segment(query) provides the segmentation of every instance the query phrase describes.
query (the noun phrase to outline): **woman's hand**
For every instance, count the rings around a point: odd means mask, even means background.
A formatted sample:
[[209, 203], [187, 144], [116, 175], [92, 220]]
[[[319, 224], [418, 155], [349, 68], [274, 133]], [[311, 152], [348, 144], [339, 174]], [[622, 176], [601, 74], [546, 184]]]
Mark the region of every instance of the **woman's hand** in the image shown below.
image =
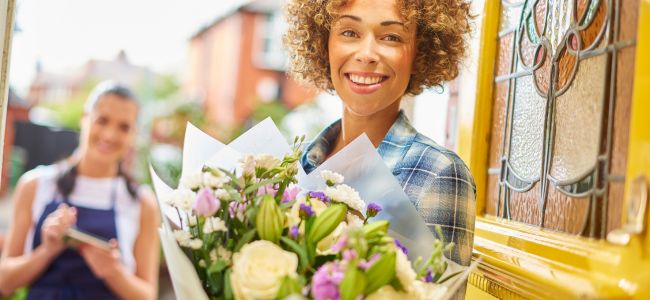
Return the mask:
[[64, 236], [66, 232], [72, 225], [76, 224], [77, 213], [76, 208], [64, 204], [60, 204], [57, 209], [49, 215], [47, 217], [44, 221], [41, 230], [41, 235], [42, 245], [49, 253], [57, 255], [65, 249]]
[[79, 247], [79, 252], [96, 277], [100, 279], [105, 280], [112, 276], [119, 275], [123, 270], [123, 266], [121, 261], [121, 257], [116, 239], [112, 239], [110, 243], [112, 247], [110, 250], [99, 248], [88, 244], [84, 244]]

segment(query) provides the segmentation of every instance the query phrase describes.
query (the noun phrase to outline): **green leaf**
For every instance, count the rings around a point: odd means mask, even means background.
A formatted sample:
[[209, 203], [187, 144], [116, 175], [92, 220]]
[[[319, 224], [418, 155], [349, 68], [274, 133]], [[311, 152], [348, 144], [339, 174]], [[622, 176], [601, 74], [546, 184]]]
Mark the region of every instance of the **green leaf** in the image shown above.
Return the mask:
[[286, 237], [281, 237], [280, 240], [292, 251], [298, 255], [301, 270], [303, 271], [307, 269], [309, 265], [309, 262], [306, 250], [297, 243], [294, 241]]
[[301, 285], [297, 280], [292, 278], [288, 276], [285, 276], [282, 281], [281, 285], [276, 296], [276, 299], [283, 299], [288, 296], [301, 293], [302, 286]]
[[256, 191], [261, 187], [271, 184], [274, 184], [280, 181], [282, 179], [276, 178], [272, 179], [270, 179], [261, 181], [252, 185], [248, 186], [244, 189], [244, 194], [249, 194]]
[[316, 218], [313, 225], [308, 232], [308, 236], [309, 243], [315, 244], [327, 236], [336, 229], [336, 228], [344, 219], [346, 215], [347, 210], [347, 206], [343, 204], [334, 204], [326, 209], [318, 216]]
[[224, 169], [220, 169], [223, 173], [231, 179], [231, 183], [240, 188], [240, 189], [243, 188], [242, 184], [235, 174]]
[[241, 239], [239, 240], [234, 249], [233, 252], [238, 252], [243, 246], [251, 241], [255, 236], [257, 232], [255, 228], [253, 228], [249, 230], [249, 231], [242, 235]]
[[226, 299], [230, 300], [234, 298], [232, 289], [231, 284], [231, 270], [229, 269], [225, 271], [224, 289], [224, 293], [225, 299]]
[[227, 268], [229, 264], [227, 261], [223, 260], [217, 260], [216, 262], [212, 263], [210, 267], [208, 269], [208, 273], [221, 272]]
[[441, 284], [454, 277], [462, 273], [464, 271], [459, 271], [454, 273], [453, 273], [443, 278], [436, 282], [436, 283]]

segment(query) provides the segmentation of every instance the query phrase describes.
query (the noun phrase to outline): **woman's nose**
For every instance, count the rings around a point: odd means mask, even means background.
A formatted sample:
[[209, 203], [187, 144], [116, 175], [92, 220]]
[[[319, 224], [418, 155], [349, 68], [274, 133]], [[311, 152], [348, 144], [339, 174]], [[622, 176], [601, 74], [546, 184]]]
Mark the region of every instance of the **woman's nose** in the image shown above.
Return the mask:
[[372, 36], [368, 36], [359, 42], [359, 47], [355, 55], [355, 59], [359, 62], [363, 64], [371, 64], [375, 63], [379, 60], [379, 56], [377, 52], [377, 48], [378, 46], [376, 42]]

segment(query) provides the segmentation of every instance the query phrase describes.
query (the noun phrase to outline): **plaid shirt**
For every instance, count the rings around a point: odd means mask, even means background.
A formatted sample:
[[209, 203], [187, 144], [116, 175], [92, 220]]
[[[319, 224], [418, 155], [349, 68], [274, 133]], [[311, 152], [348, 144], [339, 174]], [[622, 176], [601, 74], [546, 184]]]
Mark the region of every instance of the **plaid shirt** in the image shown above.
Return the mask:
[[[400, 112], [398, 117], [379, 146], [378, 152], [394, 175], [413, 204], [431, 230], [438, 224], [442, 227], [446, 242], [452, 241], [456, 244], [451, 253], [445, 253], [451, 260], [466, 266], [470, 264], [473, 240], [475, 215], [475, 184], [467, 167], [455, 153], [440, 146], [430, 139], [417, 132], [410, 124], [404, 113]], [[341, 130], [341, 121], [339, 120], [324, 129], [306, 148], [300, 162], [308, 174], [319, 166], [326, 158]]]

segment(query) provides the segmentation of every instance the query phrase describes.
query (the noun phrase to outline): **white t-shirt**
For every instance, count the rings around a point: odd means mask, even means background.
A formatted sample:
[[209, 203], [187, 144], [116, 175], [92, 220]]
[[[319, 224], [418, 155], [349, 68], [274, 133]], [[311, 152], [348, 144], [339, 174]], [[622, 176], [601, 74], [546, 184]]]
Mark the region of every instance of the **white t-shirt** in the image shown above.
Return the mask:
[[[106, 210], [111, 208], [111, 190], [116, 187], [116, 199], [115, 206], [117, 234], [122, 261], [126, 267], [131, 273], [135, 273], [135, 267], [134, 248], [140, 225], [140, 201], [134, 200], [128, 192], [126, 182], [123, 177], [95, 178], [78, 175], [76, 180], [74, 189], [67, 200], [73, 205]], [[47, 204], [51, 202], [56, 195], [60, 200], [56, 187], [56, 180], [62, 170], [62, 165], [51, 165], [49, 166], [41, 166], [24, 174], [29, 178], [37, 178], [37, 187], [32, 207], [32, 226], [29, 230], [24, 249], [25, 253], [31, 253], [35, 228]], [[141, 190], [136, 194], [140, 195]]]

